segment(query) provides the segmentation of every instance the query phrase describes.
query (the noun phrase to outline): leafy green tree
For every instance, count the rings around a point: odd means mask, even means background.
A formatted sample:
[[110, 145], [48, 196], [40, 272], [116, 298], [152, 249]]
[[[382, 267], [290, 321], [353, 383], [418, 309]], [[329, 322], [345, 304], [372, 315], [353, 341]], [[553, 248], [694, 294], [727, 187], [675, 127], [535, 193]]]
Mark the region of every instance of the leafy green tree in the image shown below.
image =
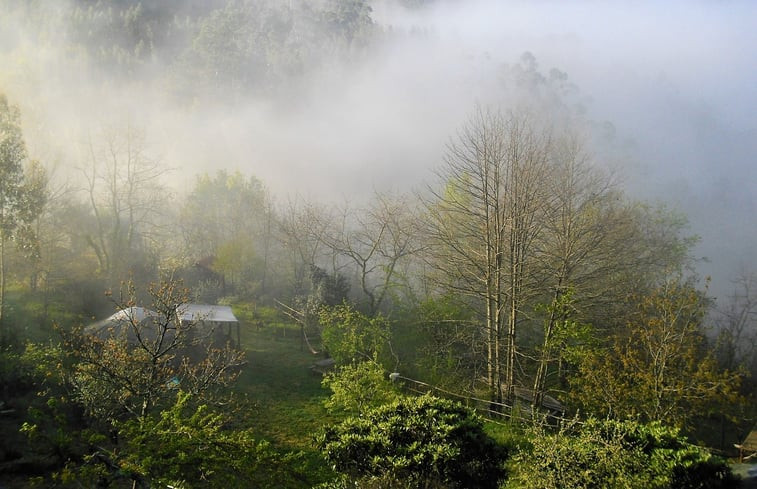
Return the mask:
[[252, 281], [258, 281], [264, 290], [272, 245], [272, 224], [275, 218], [268, 192], [262, 182], [254, 177], [247, 178], [238, 172], [219, 171], [214, 175], [204, 174], [198, 177], [181, 210], [180, 224], [185, 253], [192, 263], [207, 257], [215, 257], [212, 268], [223, 277], [230, 290], [249, 291]]
[[20, 113], [17, 107], [10, 105], [6, 97], [0, 94], [0, 343], [4, 344], [7, 338], [7, 332], [3, 322], [7, 276], [5, 259], [7, 245], [12, 239], [23, 246], [32, 246], [35, 241], [32, 224], [42, 210], [46, 198], [44, 173], [40, 166], [35, 166], [35, 176], [27, 180], [23, 165], [27, 155], [20, 124]]
[[547, 373], [550, 363], [574, 362], [582, 357], [584, 351], [593, 340], [593, 330], [589, 325], [583, 324], [574, 319], [577, 315], [575, 311], [574, 296], [572, 290], [568, 289], [555, 294], [554, 302], [545, 308], [546, 312], [543, 343], [538, 351], [538, 365], [534, 383], [532, 404], [534, 412], [538, 412], [542, 405], [546, 391]]
[[324, 452], [326, 460], [350, 481], [379, 477], [386, 481], [402, 482], [402, 487], [423, 487], [496, 488], [505, 474], [503, 465], [509, 453], [484, 432], [481, 420], [470, 410], [456, 403], [426, 395], [421, 397], [402, 398], [390, 404], [381, 406], [359, 416], [348, 418], [339, 425], [328, 427], [318, 436], [317, 443]]
[[124, 471], [130, 471], [134, 480], [148, 481], [153, 486], [160, 484], [186, 488], [203, 487], [221, 488], [236, 487], [291, 487], [299, 476], [285, 459], [279, 455], [265, 442], [257, 441], [250, 429], [235, 427], [231, 415], [213, 410], [208, 405], [192, 406], [190, 394], [178, 390], [175, 403], [167, 407], [157, 415], [151, 416], [142, 421], [130, 420], [119, 426], [119, 434], [127, 440], [124, 446], [102, 455], [108, 457]]
[[670, 279], [649, 294], [638, 298], [635, 312], [627, 320], [626, 328], [613, 336], [609, 348], [598, 348], [587, 354], [580, 364], [578, 374], [571, 380], [574, 399], [584, 408], [597, 415], [621, 418], [638, 416], [644, 421], [673, 422], [680, 427], [689, 427], [696, 416], [705, 416], [737, 400], [739, 373], [720, 370], [713, 351], [707, 345], [703, 325], [707, 309], [707, 302], [704, 296], [691, 285], [679, 279]]
[[248, 89], [266, 75], [266, 33], [259, 22], [263, 16], [260, 7], [260, 3], [247, 2], [243, 3], [231, 2], [201, 20], [197, 35], [192, 43], [193, 64], [199, 75], [198, 79], [212, 87], [215, 84], [235, 92]]
[[67, 399], [63, 380], [65, 366], [64, 355], [59, 346], [48, 346], [28, 343], [22, 352], [15, 353], [5, 348], [0, 354], [0, 392], [4, 414], [5, 433], [0, 443], [0, 457], [4, 461], [2, 473], [12, 473], [17, 470], [24, 471], [24, 464], [28, 464], [28, 460], [39, 460], [36, 464], [38, 470], [52, 470], [63, 464], [65, 460], [82, 452], [73, 425], [79, 412]]
[[[415, 371], [407, 372], [407, 376], [414, 376], [434, 385], [450, 390], [473, 392], [474, 384], [470, 374], [476, 361], [470, 354], [472, 345], [477, 343], [475, 336], [478, 332], [473, 310], [455, 294], [446, 294], [436, 297], [431, 297], [410, 308], [397, 321], [398, 328], [393, 331], [393, 337], [397, 339], [396, 344], [397, 352], [403, 360], [403, 373], [411, 364]], [[407, 327], [411, 324], [417, 327]]]
[[600, 421], [592, 418], [583, 423], [577, 421], [561, 428], [557, 433], [534, 427], [531, 433], [530, 447], [521, 451], [512, 458], [510, 479], [505, 487], [515, 489], [622, 489], [631, 488], [668, 489], [710, 489], [735, 487], [736, 479], [724, 460], [714, 457], [707, 451], [688, 442], [677, 430], [658, 423], [644, 424], [634, 421]]
[[[46, 413], [34, 408], [36, 424], [25, 423], [22, 429], [34, 444], [34, 453], [43, 454], [59, 464], [51, 467], [50, 483], [56, 487], [123, 487], [142, 488], [171, 486], [187, 488], [202, 487], [302, 487], [306, 478], [297, 466], [297, 457], [278, 454], [268, 443], [256, 439], [251, 429], [239, 423], [238, 404], [226, 404], [222, 410], [197, 402], [194, 396], [177, 388], [163, 408], [140, 419], [129, 419], [117, 422], [108, 431], [98, 430], [96, 425], [85, 428], [71, 420], [62, 419], [58, 398], [48, 399], [45, 407]], [[50, 445], [60, 448], [53, 458], [38, 447]]]
[[215, 104], [220, 100], [235, 101], [246, 94], [272, 91], [292, 78], [296, 78], [311, 61], [316, 52], [306, 41], [318, 41], [312, 33], [317, 16], [311, 6], [311, 2], [285, 2], [266, 0], [228, 1], [198, 18], [192, 29], [192, 39], [184, 45], [183, 53], [174, 64], [177, 72], [176, 83], [192, 97], [211, 95]]
[[169, 19], [157, 19], [158, 9], [146, 9], [141, 2], [100, 2], [95, 4], [71, 6], [70, 11], [64, 11], [62, 22], [69, 22], [70, 42], [80, 47], [81, 51], [87, 52], [96, 66], [113, 70], [122, 76], [135, 74], [140, 66], [148, 62], [154, 54], [155, 42], [167, 32], [164, 26]]
[[[228, 413], [235, 412], [237, 404], [228, 400], [226, 387], [238, 376], [244, 354], [227, 346], [218, 346], [210, 332], [180, 318], [182, 304], [187, 303], [187, 291], [178, 282], [168, 279], [153, 285], [149, 292], [152, 302], [143, 317], [135, 306], [137, 293], [131, 284], [126, 290], [126, 298], [116, 301], [122, 314], [120, 322], [91, 327], [86, 330], [62, 331], [64, 354], [41, 364], [56, 375], [58, 390], [54, 395], [44, 393], [45, 400], [25, 426], [25, 431], [35, 443], [53, 452], [59, 464], [69, 460], [65, 467], [57, 467], [53, 477], [62, 487], [89, 486], [118, 487], [127, 480], [135, 487], [149, 487], [155, 482], [179, 483], [188, 488], [201, 479], [216, 486], [225, 485], [263, 486], [261, 481], [271, 481], [270, 472], [275, 455], [266, 445], [255, 442], [249, 430], [232, 428], [229, 417], [210, 412], [207, 406], [223, 401]], [[222, 459], [231, 455], [238, 463]], [[78, 415], [71, 418], [72, 407]]]
[[28, 263], [29, 275], [29, 286], [31, 290], [36, 290], [41, 280], [41, 274], [44, 233], [42, 219], [49, 209], [51, 194], [48, 188], [48, 175], [46, 169], [37, 161], [31, 161], [25, 169], [26, 215], [28, 222], [17, 229], [15, 240], [22, 259]]
[[344, 302], [347, 298], [349, 290], [349, 283], [345, 276], [339, 273], [331, 275], [321, 268], [316, 266], [311, 266], [310, 280], [314, 289], [311, 295], [314, 302], [320, 306], [334, 307]]
[[375, 30], [375, 26], [371, 17], [372, 9], [368, 1], [364, 0], [329, 0], [322, 12], [323, 20], [328, 33], [349, 47], [354, 46], [363, 46], [367, 44]]

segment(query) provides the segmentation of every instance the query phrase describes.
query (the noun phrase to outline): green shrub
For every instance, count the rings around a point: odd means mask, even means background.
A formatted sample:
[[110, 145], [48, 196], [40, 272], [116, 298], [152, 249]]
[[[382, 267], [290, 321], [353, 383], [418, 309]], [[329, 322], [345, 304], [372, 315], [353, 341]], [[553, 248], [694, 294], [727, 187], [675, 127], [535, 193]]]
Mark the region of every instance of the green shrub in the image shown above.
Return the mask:
[[354, 309], [349, 305], [345, 303], [332, 307], [325, 307], [321, 309], [319, 321], [323, 327], [322, 340], [328, 352], [338, 364], [344, 365], [355, 361], [376, 360], [387, 360], [389, 340], [389, 321], [381, 315], [370, 317]]
[[[428, 396], [401, 399], [369, 411], [362, 416], [349, 418], [337, 426], [329, 427], [318, 437], [318, 444], [335, 470], [352, 480], [371, 481], [375, 484], [361, 484], [366, 487], [426, 487], [495, 488], [505, 474], [503, 465], [508, 453], [484, 432], [481, 420], [471, 411], [459, 404]], [[387, 481], [401, 481], [401, 485], [393, 485]], [[384, 481], [383, 486], [376, 481]]]
[[553, 434], [537, 427], [531, 432], [530, 449], [524, 449], [511, 460], [512, 475], [507, 487], [515, 489], [601, 489], [628, 488], [665, 489], [713, 489], [733, 487], [737, 481], [724, 461], [712, 456], [709, 452], [688, 442], [677, 430], [657, 423], [644, 424], [634, 421], [600, 421], [592, 419], [582, 424], [576, 422]]
[[139, 475], [139, 479], [152, 481], [155, 486], [162, 486], [218, 488], [241, 487], [285, 487], [291, 484], [293, 476], [287, 460], [275, 452], [268, 443], [256, 440], [249, 429], [228, 429], [229, 420], [226, 415], [203, 405], [195, 408], [190, 405], [190, 395], [179, 391], [174, 405], [161, 412], [159, 416], [151, 416], [144, 420], [129, 420], [120, 427], [120, 435], [127, 441], [119, 453], [108, 454], [121, 466], [122, 471], [131, 471]]
[[331, 413], [340, 413], [359, 414], [370, 408], [374, 408], [390, 402], [397, 399], [399, 395], [395, 387], [388, 379], [382, 367], [374, 361], [365, 361], [342, 366], [335, 371], [327, 374], [321, 384], [332, 391], [332, 395], [324, 402], [325, 406]]

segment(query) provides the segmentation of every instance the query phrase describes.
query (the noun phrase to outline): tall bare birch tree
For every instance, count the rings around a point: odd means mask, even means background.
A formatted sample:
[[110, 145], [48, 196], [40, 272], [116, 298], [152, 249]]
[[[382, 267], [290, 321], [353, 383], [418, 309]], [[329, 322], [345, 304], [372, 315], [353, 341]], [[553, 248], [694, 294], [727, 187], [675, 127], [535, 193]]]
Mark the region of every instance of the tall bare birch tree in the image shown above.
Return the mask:
[[544, 321], [543, 342], [537, 354], [537, 366], [533, 387], [533, 406], [540, 406], [545, 392], [548, 363], [560, 359], [561, 337], [572, 336], [576, 331], [559, 331], [567, 327], [577, 327], [575, 314], [571, 314], [576, 302], [582, 305], [596, 303], [598, 293], [609, 293], [606, 276], [618, 276], [626, 263], [635, 263], [627, 254], [628, 244], [633, 236], [632, 218], [615, 186], [611, 175], [598, 169], [584, 150], [580, 138], [574, 135], [563, 135], [552, 144], [552, 174], [548, 181], [550, 197], [544, 215], [543, 230], [537, 244], [540, 270], [543, 274], [543, 293], [548, 304]]
[[533, 291], [534, 241], [542, 231], [543, 216], [549, 197], [547, 183], [551, 169], [549, 154], [550, 139], [546, 132], [538, 132], [525, 117], [478, 109], [448, 146], [443, 167], [439, 170], [440, 188], [431, 190], [431, 197], [426, 200], [432, 256], [431, 263], [439, 272], [443, 286], [473, 299], [480, 307], [487, 380], [490, 399], [496, 402], [511, 402], [514, 396], [517, 354], [517, 338], [523, 307]]

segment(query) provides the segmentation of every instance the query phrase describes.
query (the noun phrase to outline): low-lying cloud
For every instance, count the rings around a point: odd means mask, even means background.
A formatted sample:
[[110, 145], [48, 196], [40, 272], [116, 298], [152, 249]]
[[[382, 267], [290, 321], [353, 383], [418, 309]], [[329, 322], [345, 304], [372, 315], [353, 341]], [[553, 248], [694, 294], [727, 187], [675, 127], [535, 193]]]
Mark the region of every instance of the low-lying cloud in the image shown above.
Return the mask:
[[127, 81], [107, 76], [71, 53], [56, 51], [56, 42], [32, 36], [23, 17], [2, 23], [0, 88], [22, 110], [31, 154], [49, 164], [56, 163], [62, 176], [81, 163], [81, 146], [103, 126], [130, 125], [143, 129], [152, 154], [173, 169], [172, 182], [179, 189], [191, 186], [195, 173], [228, 169], [258, 176], [282, 199], [291, 194], [330, 200], [358, 199], [375, 189], [407, 190], [422, 185], [441, 161], [445, 143], [477, 104], [518, 105], [524, 96], [508, 77], [527, 51], [546, 77], [553, 67], [563, 72], [574, 91], [564, 96], [574, 108], [580, 105], [585, 121], [607, 131], [604, 147], [594, 147], [596, 156], [613, 160], [599, 163], [621, 168], [629, 193], [639, 198], [664, 201], [688, 214], [693, 232], [703, 237], [697, 253], [710, 259], [699, 270], [714, 276], [717, 290], [726, 291], [728, 278], [754, 261], [757, 169], [754, 164], [757, 153], [757, 58], [756, 3], [745, 1], [645, 2], [473, 1], [438, 0], [410, 10], [389, 1], [375, 1], [373, 16], [380, 28], [379, 38], [367, 52], [325, 63], [267, 97], [258, 92], [230, 101], [203, 97], [190, 104], [175, 102], [165, 89], [167, 67], [155, 65]]

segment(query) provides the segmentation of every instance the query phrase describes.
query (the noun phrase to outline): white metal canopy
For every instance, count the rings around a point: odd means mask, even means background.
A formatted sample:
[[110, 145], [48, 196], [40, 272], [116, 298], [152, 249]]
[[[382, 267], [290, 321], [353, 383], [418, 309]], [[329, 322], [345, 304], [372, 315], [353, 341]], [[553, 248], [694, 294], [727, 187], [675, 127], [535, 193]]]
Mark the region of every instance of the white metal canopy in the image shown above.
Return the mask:
[[238, 319], [234, 315], [230, 306], [220, 305], [188, 304], [183, 304], [177, 308], [177, 314], [182, 321], [192, 321], [194, 322], [201, 321], [223, 323], [237, 323]]

